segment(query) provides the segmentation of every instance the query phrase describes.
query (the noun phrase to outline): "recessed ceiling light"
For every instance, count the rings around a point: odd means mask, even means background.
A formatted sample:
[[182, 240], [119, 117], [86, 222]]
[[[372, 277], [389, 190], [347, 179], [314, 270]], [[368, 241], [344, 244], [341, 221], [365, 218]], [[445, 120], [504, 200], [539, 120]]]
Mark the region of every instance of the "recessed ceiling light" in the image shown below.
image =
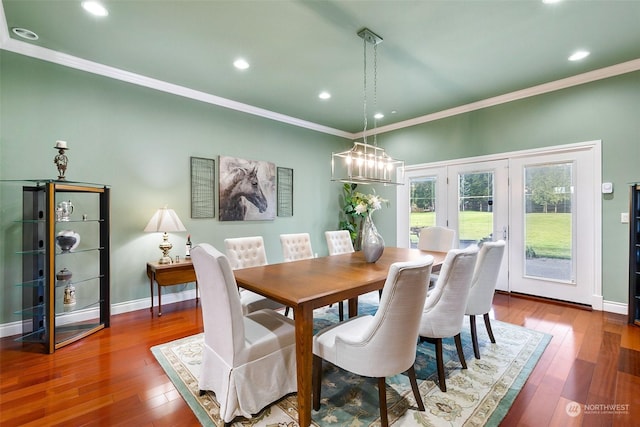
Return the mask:
[[321, 99], [326, 100], [331, 98], [331, 94], [330, 93], [326, 91], [323, 91], [319, 93], [318, 97]]
[[376, 113], [375, 115], [374, 113], [374, 118], [379, 120], [380, 119], [384, 118], [384, 114], [380, 113]]
[[250, 65], [249, 64], [245, 59], [240, 58], [236, 60], [235, 60], [233, 64], [237, 69], [243, 70], [248, 69]]
[[541, 1], [545, 4], [553, 4], [561, 2], [563, 0], [543, 0]]
[[103, 5], [96, 1], [88, 0], [81, 3], [82, 7], [88, 12], [96, 16], [103, 17], [108, 15], [108, 11]]
[[15, 27], [11, 29], [13, 33], [22, 38], [33, 41], [38, 40], [39, 36], [37, 34], [30, 30], [18, 27]]
[[583, 50], [579, 50], [575, 52], [568, 58], [571, 61], [577, 61], [585, 58], [590, 55], [590, 52]]

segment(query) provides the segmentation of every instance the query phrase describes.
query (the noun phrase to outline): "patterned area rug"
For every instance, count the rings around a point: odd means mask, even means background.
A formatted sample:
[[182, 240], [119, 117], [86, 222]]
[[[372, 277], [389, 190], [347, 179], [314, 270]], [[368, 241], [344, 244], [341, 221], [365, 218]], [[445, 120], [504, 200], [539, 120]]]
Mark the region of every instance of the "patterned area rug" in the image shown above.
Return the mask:
[[[504, 417], [550, 340], [549, 335], [514, 325], [492, 320], [492, 327], [497, 343], [491, 344], [480, 316], [477, 322], [481, 357], [478, 361], [473, 355], [468, 323], [463, 327], [462, 338], [468, 369], [462, 371], [453, 340], [443, 340], [447, 393], [440, 392], [437, 381], [434, 345], [422, 342], [418, 347], [416, 370], [420, 392], [427, 411], [418, 412], [408, 378], [404, 373], [386, 379], [389, 422], [396, 426], [497, 426]], [[324, 362], [321, 410], [312, 412], [313, 424], [319, 426], [380, 426], [376, 380], [353, 375]], [[204, 426], [223, 426], [214, 394], [210, 392], [198, 397], [198, 383], [203, 337], [199, 334], [153, 347], [151, 350], [174, 384]], [[237, 419], [236, 426], [298, 426], [296, 394], [292, 394], [267, 407], [250, 420]], [[337, 310], [335, 306], [314, 311], [314, 326], [316, 330], [338, 321]], [[375, 313], [377, 292], [374, 298], [367, 298], [359, 303], [359, 313]]]

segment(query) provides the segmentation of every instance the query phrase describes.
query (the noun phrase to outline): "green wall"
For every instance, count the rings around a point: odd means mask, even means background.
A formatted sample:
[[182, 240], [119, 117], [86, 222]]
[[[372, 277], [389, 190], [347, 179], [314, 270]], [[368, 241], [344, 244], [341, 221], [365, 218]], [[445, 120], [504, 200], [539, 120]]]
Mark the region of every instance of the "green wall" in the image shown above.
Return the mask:
[[[350, 142], [340, 138], [172, 95], [7, 52], [0, 51], [0, 179], [56, 178], [58, 173], [52, 161], [57, 152], [53, 147], [58, 139], [67, 141], [70, 147], [67, 180], [108, 184], [112, 188], [111, 225], [111, 299], [115, 304], [149, 297], [149, 285], [145, 270], [147, 261], [159, 259], [161, 235], [153, 233], [143, 233], [143, 229], [157, 208], [167, 205], [176, 210], [195, 243], [208, 242], [221, 249], [225, 238], [255, 235], [263, 235], [270, 262], [282, 262], [279, 233], [310, 232], [315, 253], [327, 255], [324, 230], [337, 228], [341, 185], [330, 181], [330, 153], [349, 146]], [[219, 154], [272, 162], [294, 170], [294, 216], [270, 221], [221, 222], [216, 219], [190, 219], [190, 155], [216, 159]], [[5, 236], [0, 241], [0, 293], [0, 324], [20, 320], [13, 313], [21, 304], [21, 296], [14, 284], [20, 282], [20, 267], [7, 262], [13, 253]], [[183, 256], [186, 233], [174, 233], [169, 236], [174, 246], [171, 254]], [[0, 223], [7, 224], [9, 214], [0, 207]], [[181, 287], [172, 287], [164, 291], [179, 291]]]
[[[70, 145], [68, 179], [109, 184], [112, 189], [112, 304], [149, 298], [145, 262], [159, 258], [159, 235], [141, 232], [156, 208], [167, 205], [177, 211], [195, 242], [209, 242], [220, 248], [225, 237], [264, 235], [270, 263], [282, 261], [278, 237], [279, 233], [310, 231], [315, 253], [326, 254], [323, 230], [336, 228], [341, 185], [330, 182], [329, 153], [347, 148], [351, 144], [343, 139], [230, 110], [6, 52], [0, 50], [0, 179], [55, 178], [57, 174], [53, 163], [55, 139], [67, 140]], [[377, 140], [396, 158], [407, 159], [407, 165], [601, 139], [603, 151], [603, 180], [614, 182], [615, 194], [603, 199], [603, 299], [623, 303], [627, 302], [627, 224], [620, 224], [620, 213], [628, 211], [628, 183], [640, 180], [640, 123], [640, 72], [620, 76], [380, 135]], [[266, 221], [234, 223], [189, 218], [189, 156], [216, 158], [219, 154], [267, 161], [294, 169], [294, 217]], [[19, 281], [19, 268], [7, 262], [10, 244], [0, 235], [0, 325], [19, 320], [12, 312], [20, 305], [20, 295], [13, 285]], [[395, 245], [395, 187], [380, 187], [375, 190], [392, 203], [375, 215], [376, 224], [388, 245]], [[170, 238], [174, 246], [173, 254], [182, 254], [186, 233], [174, 233]], [[6, 225], [7, 215], [0, 205], [0, 224]]]
[[[582, 142], [602, 140], [602, 182], [614, 182], [614, 195], [604, 195], [602, 199], [602, 279], [604, 300], [625, 303], [628, 298], [628, 224], [620, 223], [620, 213], [629, 211], [629, 183], [640, 181], [640, 71], [582, 85], [555, 92], [509, 103], [404, 129], [378, 136], [378, 140], [395, 157], [409, 160], [406, 164], [416, 164]], [[388, 230], [386, 224], [379, 229]]]

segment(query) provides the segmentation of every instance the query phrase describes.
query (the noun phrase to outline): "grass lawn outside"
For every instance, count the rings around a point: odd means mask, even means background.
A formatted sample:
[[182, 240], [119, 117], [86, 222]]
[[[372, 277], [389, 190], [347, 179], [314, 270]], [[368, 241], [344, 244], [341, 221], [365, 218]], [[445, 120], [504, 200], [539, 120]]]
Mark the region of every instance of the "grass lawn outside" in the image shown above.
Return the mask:
[[[526, 247], [535, 253], [535, 257], [571, 259], [571, 213], [528, 213], [526, 217], [526, 232], [527, 240]], [[460, 212], [460, 239], [478, 241], [490, 234], [492, 230], [492, 213], [472, 211]], [[435, 212], [415, 212], [410, 215], [410, 228], [419, 228], [435, 225]], [[417, 243], [418, 237], [412, 233], [411, 238], [411, 243]]]

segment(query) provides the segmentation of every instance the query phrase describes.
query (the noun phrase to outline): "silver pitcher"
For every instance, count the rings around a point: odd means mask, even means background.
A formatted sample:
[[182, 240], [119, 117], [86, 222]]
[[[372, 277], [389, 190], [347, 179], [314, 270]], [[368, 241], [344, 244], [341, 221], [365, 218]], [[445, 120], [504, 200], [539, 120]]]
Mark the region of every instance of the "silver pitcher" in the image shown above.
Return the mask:
[[58, 204], [56, 208], [56, 217], [59, 222], [65, 221], [69, 221], [69, 217], [73, 212], [74, 208], [72, 203], [69, 199], [69, 201], [63, 201]]

